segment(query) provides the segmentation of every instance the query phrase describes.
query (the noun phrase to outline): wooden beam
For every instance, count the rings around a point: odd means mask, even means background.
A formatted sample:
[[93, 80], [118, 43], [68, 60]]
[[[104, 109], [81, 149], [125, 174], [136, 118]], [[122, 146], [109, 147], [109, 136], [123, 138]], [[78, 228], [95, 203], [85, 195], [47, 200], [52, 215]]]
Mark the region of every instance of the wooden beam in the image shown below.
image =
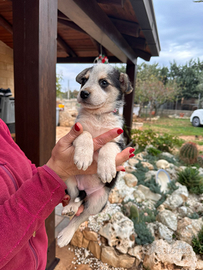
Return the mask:
[[126, 40], [133, 49], [136, 49], [145, 50], [147, 45], [146, 42], [147, 41], [143, 38], [136, 38], [131, 36], [125, 35], [123, 35]]
[[88, 4], [83, 0], [58, 0], [58, 9], [68, 17], [76, 24], [91, 36], [99, 43], [106, 48], [121, 61], [125, 63], [129, 58], [131, 62], [136, 61], [136, 56], [133, 50], [125, 40], [122, 35], [114, 25], [105, 13], [99, 6], [95, 0], [88, 0]]
[[[19, 0], [13, 2], [13, 28], [14, 50], [14, 72], [15, 94], [16, 139], [17, 143], [29, 159], [38, 166], [45, 164], [50, 157], [52, 149], [55, 144], [56, 120], [56, 50], [57, 46], [56, 42], [57, 30], [57, 1], [53, 0]], [[47, 269], [53, 270], [58, 261], [55, 257], [55, 216], [53, 212], [46, 222], [46, 226], [48, 237], [48, 246]]]
[[113, 23], [119, 31], [120, 32], [123, 34], [135, 37], [139, 37], [140, 32], [140, 28], [139, 24], [134, 22], [123, 20], [117, 19], [110, 17], [109, 17]]
[[58, 34], [57, 37], [57, 41], [60, 47], [71, 57], [77, 57], [77, 55], [71, 47], [64, 41], [62, 37]]
[[11, 24], [2, 16], [0, 14], [0, 25], [4, 28], [11, 34], [13, 34], [13, 28]]
[[[92, 65], [96, 57], [68, 57], [64, 58], [62, 57], [58, 57], [57, 59], [57, 63], [65, 64], [76, 63], [92, 63]], [[122, 63], [119, 59], [113, 56], [108, 56], [109, 62], [110, 63]]]
[[112, 4], [117, 5], [123, 7], [125, 3], [126, 0], [97, 0], [97, 3], [104, 4]]
[[87, 33], [83, 30], [78, 26], [74, 23], [68, 20], [60, 18], [59, 16], [58, 18], [58, 23], [62, 24], [71, 28], [77, 31], [83, 33]]
[[137, 65], [129, 62], [128, 61], [126, 69], [126, 73], [128, 74], [130, 80], [133, 87], [133, 91], [129, 94], [125, 96], [125, 104], [123, 110], [123, 115], [125, 123], [124, 135], [128, 144], [130, 143], [131, 139], [131, 132], [133, 117], [134, 98], [135, 89], [136, 75], [137, 69]]
[[144, 51], [137, 49], [134, 50], [134, 51], [137, 56], [138, 57], [139, 57], [145, 60], [146, 61], [150, 61], [150, 59], [152, 55]]

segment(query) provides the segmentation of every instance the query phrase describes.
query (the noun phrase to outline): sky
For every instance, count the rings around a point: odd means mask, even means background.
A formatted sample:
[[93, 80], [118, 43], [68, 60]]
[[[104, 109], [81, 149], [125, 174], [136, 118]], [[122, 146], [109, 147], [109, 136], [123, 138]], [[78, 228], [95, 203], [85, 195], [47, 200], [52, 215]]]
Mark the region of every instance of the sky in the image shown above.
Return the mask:
[[[203, 62], [203, 3], [194, 3], [193, 0], [153, 0], [157, 26], [161, 49], [159, 57], [151, 57], [150, 61], [145, 63], [151, 64], [158, 63], [160, 67], [165, 66], [169, 66], [171, 62], [176, 61], [176, 63], [180, 65], [185, 64], [191, 59], [195, 59], [199, 58]], [[57, 64], [56, 70], [57, 74], [61, 73], [63, 77], [62, 86], [62, 91], [67, 91], [68, 87], [72, 92], [74, 89], [79, 90], [80, 86], [75, 80], [75, 78], [79, 72], [88, 67], [92, 66], [92, 64]], [[141, 64], [144, 60], [138, 57], [138, 64]]]

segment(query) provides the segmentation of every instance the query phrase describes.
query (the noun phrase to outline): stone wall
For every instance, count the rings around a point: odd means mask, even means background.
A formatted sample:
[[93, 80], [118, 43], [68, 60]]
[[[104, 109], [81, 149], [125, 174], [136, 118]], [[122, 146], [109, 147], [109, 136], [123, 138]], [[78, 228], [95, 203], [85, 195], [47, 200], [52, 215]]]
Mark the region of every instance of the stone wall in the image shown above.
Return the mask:
[[0, 88], [4, 88], [5, 89], [10, 88], [12, 92], [12, 93], [14, 97], [14, 79], [13, 60], [13, 50], [4, 43], [1, 40], [0, 43]]

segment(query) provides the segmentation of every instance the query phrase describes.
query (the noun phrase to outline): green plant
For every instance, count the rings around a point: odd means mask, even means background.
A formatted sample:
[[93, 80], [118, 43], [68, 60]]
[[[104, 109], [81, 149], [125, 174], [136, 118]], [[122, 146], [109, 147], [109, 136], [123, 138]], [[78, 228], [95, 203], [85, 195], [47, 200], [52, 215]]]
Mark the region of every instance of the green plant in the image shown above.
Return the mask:
[[197, 236], [197, 237], [194, 236], [192, 240], [192, 245], [193, 249], [196, 254], [203, 254], [203, 227], [202, 227]]
[[195, 143], [191, 142], [188, 142], [186, 143], [181, 146], [179, 156], [180, 160], [181, 160], [187, 164], [193, 164], [197, 162], [198, 152], [197, 145]]
[[137, 220], [139, 223], [139, 211], [137, 207], [133, 204], [130, 208], [130, 214], [129, 218], [132, 219]]
[[137, 235], [136, 240], [135, 238], [135, 242], [139, 245], [143, 245], [152, 243], [154, 240], [154, 238], [144, 222], [136, 223], [134, 221], [134, 228]]
[[198, 213], [195, 212], [193, 213], [192, 214], [188, 216], [188, 218], [193, 219], [199, 219], [200, 217]]
[[198, 170], [196, 169], [190, 168], [192, 167], [187, 167], [186, 169], [178, 173], [178, 176], [177, 181], [183, 185], [185, 185], [190, 193], [198, 194], [202, 194], [203, 192], [203, 177], [200, 175]]
[[177, 137], [166, 133], [162, 134], [160, 134], [156, 132], [151, 129], [143, 130], [144, 131], [140, 130], [133, 129], [131, 132], [132, 136], [132, 140], [134, 144], [138, 144], [140, 149], [144, 149], [147, 145], [152, 145], [156, 148], [161, 151], [165, 151], [169, 152], [176, 146], [180, 147], [182, 145], [183, 141], [184, 140], [181, 140]]
[[161, 154], [161, 151], [156, 148], [152, 147], [151, 147], [147, 149], [147, 151], [150, 155], [155, 156], [159, 156], [157, 155]]
[[199, 166], [203, 168], [203, 155], [197, 157], [197, 162], [199, 165]]

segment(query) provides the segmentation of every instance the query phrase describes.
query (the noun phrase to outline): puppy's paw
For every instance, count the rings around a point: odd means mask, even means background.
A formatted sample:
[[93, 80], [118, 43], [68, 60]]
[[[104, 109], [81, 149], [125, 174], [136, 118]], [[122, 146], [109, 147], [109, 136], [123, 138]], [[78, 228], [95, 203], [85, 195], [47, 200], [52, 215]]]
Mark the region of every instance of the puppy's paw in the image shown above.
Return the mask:
[[109, 184], [116, 175], [116, 168], [115, 161], [105, 160], [107, 161], [98, 160], [98, 166], [97, 173], [102, 182], [104, 183], [108, 182]]
[[60, 232], [57, 238], [57, 242], [58, 246], [62, 248], [63, 247], [67, 245], [68, 245], [72, 238], [75, 232], [75, 228], [73, 226], [72, 228], [69, 226], [68, 226]]
[[92, 163], [93, 159], [93, 154], [94, 150], [93, 145], [93, 140], [91, 135], [87, 132], [83, 132], [78, 138], [76, 138], [73, 144], [75, 147], [74, 162], [78, 169], [81, 170], [81, 169], [85, 171]]
[[[70, 202], [67, 206], [64, 207], [61, 213], [62, 215], [66, 215], [70, 217], [76, 214], [80, 205], [81, 205], [82, 201], [78, 201], [74, 202]], [[76, 199], [78, 199], [77, 197]]]

